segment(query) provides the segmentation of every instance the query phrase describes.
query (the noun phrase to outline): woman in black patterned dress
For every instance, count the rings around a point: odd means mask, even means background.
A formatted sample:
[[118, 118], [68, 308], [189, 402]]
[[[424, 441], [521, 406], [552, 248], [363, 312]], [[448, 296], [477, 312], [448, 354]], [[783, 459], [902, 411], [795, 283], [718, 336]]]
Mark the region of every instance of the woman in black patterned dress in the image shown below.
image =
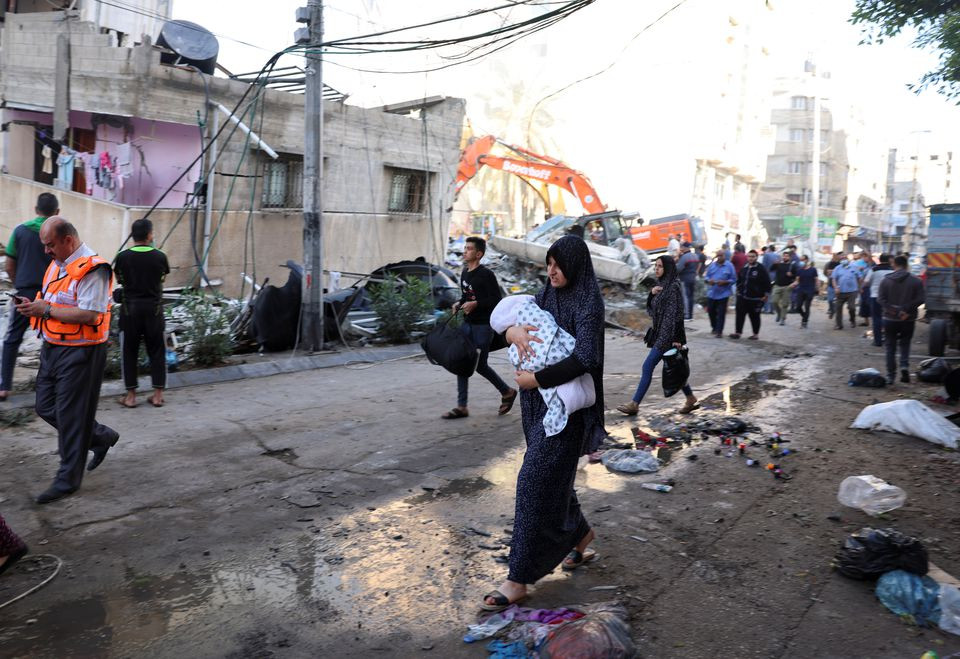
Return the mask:
[[[535, 374], [527, 371], [517, 372], [526, 449], [517, 484], [514, 526], [507, 579], [498, 589], [486, 595], [480, 607], [486, 610], [500, 610], [526, 597], [527, 588], [562, 564], [563, 569], [574, 569], [597, 556], [588, 546], [596, 536], [583, 515], [574, 490], [576, 468], [580, 457], [596, 450], [604, 437], [602, 384], [604, 337], [604, 307], [587, 246], [581, 238], [566, 236], [554, 242], [547, 254], [548, 282], [536, 297], [537, 304], [555, 318], [559, 326], [577, 339], [572, 356]], [[542, 420], [548, 410], [537, 388], [557, 386], [587, 373], [593, 377], [597, 400], [593, 406], [570, 414], [566, 428], [557, 435], [546, 438]], [[507, 341], [516, 346], [522, 358], [537, 349], [538, 339], [529, 334], [533, 327], [513, 326], [506, 331]]]

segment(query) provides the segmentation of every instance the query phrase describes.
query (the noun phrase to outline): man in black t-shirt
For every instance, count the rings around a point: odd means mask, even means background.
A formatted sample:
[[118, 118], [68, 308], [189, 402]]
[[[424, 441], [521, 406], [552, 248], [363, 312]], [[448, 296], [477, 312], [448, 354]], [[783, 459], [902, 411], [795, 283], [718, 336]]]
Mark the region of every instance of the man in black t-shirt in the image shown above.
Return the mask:
[[123, 406], [131, 408], [136, 407], [137, 375], [141, 338], [144, 342], [150, 366], [153, 394], [147, 399], [154, 407], [161, 407], [164, 403], [163, 393], [166, 381], [166, 363], [165, 328], [162, 297], [162, 281], [170, 271], [167, 259], [163, 252], [153, 247], [153, 227], [149, 219], [139, 219], [133, 223], [131, 231], [134, 246], [117, 254], [115, 265], [115, 271], [118, 281], [122, 286], [119, 323], [121, 347], [121, 365], [127, 393], [120, 402]]
[[[476, 372], [488, 380], [501, 394], [500, 416], [509, 413], [517, 396], [517, 390], [509, 387], [487, 362], [493, 331], [489, 323], [491, 313], [502, 297], [499, 285], [493, 272], [479, 263], [485, 254], [486, 241], [478, 237], [468, 237], [465, 242], [463, 254], [464, 269], [460, 281], [462, 293], [461, 299], [453, 305], [453, 312], [463, 311], [465, 315], [461, 329], [480, 351]], [[458, 395], [457, 406], [443, 415], [442, 419], [456, 419], [468, 416], [468, 388], [469, 378], [458, 376]]]

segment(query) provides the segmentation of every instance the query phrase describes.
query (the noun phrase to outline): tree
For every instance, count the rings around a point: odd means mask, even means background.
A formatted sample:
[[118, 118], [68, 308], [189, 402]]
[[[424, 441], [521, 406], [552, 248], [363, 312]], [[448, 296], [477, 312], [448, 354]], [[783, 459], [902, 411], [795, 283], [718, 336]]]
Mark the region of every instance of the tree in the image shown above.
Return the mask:
[[855, 8], [851, 17], [851, 23], [861, 25], [864, 33], [863, 43], [880, 43], [908, 28], [916, 30], [914, 46], [939, 51], [939, 61], [936, 69], [923, 75], [918, 83], [907, 85], [912, 91], [919, 92], [929, 87], [941, 94], [960, 103], [960, 0], [856, 0]]

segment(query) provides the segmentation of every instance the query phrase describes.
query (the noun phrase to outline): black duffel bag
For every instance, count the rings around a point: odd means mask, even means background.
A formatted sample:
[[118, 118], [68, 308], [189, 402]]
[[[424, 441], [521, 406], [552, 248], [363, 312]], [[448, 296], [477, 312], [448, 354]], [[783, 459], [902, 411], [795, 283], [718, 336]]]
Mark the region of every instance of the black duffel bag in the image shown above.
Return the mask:
[[447, 321], [434, 327], [421, 342], [421, 346], [428, 359], [432, 364], [439, 365], [451, 373], [458, 376], [469, 377], [474, 373], [479, 357], [479, 351], [472, 341], [459, 328], [450, 326], [451, 316]]

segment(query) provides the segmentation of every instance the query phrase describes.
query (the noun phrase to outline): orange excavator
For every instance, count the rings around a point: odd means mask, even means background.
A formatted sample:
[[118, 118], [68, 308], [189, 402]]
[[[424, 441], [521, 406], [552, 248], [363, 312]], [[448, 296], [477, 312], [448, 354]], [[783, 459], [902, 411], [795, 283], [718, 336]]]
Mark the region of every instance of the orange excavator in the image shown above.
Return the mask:
[[[592, 185], [585, 175], [571, 168], [561, 161], [548, 156], [544, 156], [520, 147], [508, 144], [493, 136], [490, 135], [471, 139], [461, 156], [456, 179], [455, 197], [469, 180], [474, 177], [482, 166], [489, 166], [518, 176], [532, 187], [544, 201], [550, 215], [550, 201], [531, 181], [554, 185], [566, 190], [576, 197], [587, 214], [603, 213], [605, 209]], [[520, 156], [520, 158], [501, 157], [490, 153], [496, 143]]]

